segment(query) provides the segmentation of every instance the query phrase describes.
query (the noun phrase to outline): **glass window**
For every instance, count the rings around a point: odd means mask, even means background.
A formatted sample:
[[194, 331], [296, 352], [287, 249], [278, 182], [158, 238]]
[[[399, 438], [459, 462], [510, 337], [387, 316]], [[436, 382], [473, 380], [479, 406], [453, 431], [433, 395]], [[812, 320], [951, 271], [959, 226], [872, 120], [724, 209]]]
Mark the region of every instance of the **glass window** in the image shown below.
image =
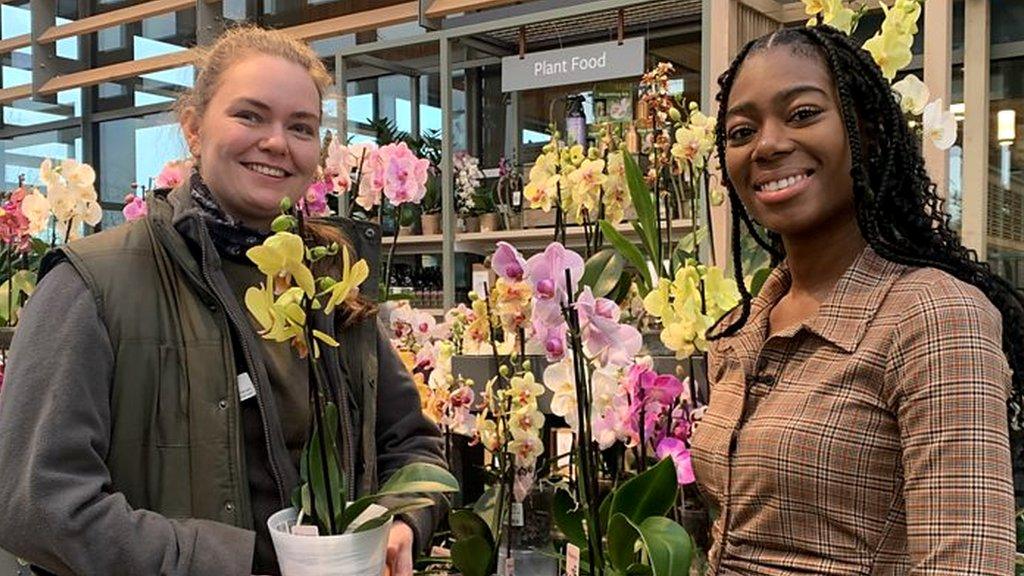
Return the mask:
[[99, 185], [101, 201], [120, 204], [131, 189], [132, 183], [151, 188], [153, 180], [159, 173], [166, 162], [187, 157], [188, 149], [173, 113], [162, 113], [138, 117], [104, 122], [99, 125]]
[[1024, 289], [1024, 141], [1024, 81], [1024, 54], [1018, 57], [990, 62], [990, 118], [988, 220], [988, 259], [994, 270], [1003, 275], [1018, 287]]
[[58, 160], [69, 158], [81, 159], [81, 145], [80, 130], [75, 128], [63, 130], [42, 132], [0, 140], [0, 165], [3, 175], [3, 189], [9, 190], [17, 186], [20, 176], [24, 176], [26, 182], [30, 184], [38, 182], [39, 176], [39, 165], [47, 158]]

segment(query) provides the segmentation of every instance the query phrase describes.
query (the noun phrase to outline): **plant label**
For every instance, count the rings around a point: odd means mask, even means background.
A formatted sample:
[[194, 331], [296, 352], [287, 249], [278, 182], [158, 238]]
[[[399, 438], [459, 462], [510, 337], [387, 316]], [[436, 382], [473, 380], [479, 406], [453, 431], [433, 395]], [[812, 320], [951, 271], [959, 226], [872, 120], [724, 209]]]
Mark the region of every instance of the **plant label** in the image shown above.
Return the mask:
[[240, 403], [256, 396], [256, 390], [253, 381], [247, 372], [243, 372], [237, 376]]
[[566, 550], [566, 576], [579, 576], [580, 556], [580, 549], [572, 543], [567, 543]]
[[292, 527], [292, 535], [311, 536], [319, 536], [318, 526], [312, 525], [303, 525], [299, 524]]
[[519, 502], [513, 502], [511, 509], [511, 522], [513, 527], [520, 527], [524, 526], [524, 517], [523, 504]]

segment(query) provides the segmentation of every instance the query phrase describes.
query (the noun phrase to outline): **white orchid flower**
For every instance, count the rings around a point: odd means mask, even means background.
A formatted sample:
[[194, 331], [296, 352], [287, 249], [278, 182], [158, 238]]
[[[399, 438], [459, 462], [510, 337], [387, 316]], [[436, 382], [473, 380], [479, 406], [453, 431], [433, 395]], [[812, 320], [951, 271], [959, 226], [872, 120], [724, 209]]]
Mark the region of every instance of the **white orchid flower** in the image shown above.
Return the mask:
[[957, 137], [957, 126], [954, 114], [943, 106], [941, 97], [925, 106], [923, 113], [923, 123], [924, 137], [935, 145], [938, 149], [943, 150], [949, 149], [955, 142]]
[[892, 85], [892, 89], [900, 95], [900, 104], [904, 113], [909, 113], [915, 115], [921, 115], [930, 98], [930, 92], [926, 84], [919, 79], [916, 75], [911, 74]]

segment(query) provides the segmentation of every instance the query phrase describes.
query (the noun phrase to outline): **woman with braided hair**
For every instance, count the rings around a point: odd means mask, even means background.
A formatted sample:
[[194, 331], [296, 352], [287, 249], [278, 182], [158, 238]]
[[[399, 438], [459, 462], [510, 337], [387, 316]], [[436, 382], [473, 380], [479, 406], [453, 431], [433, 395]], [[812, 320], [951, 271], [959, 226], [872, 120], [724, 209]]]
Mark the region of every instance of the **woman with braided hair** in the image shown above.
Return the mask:
[[1014, 561], [1013, 489], [1008, 422], [1019, 430], [1024, 379], [1024, 298], [959, 243], [924, 167], [919, 140], [909, 128], [887, 80], [869, 54], [832, 27], [783, 29], [747, 44], [720, 80], [717, 146], [732, 207], [733, 267], [742, 288], [739, 239], [744, 228], [779, 262], [755, 299], [745, 292], [742, 304], [710, 331], [711, 403], [693, 439], [693, 464], [700, 487], [718, 509], [710, 554], [711, 574], [1011, 575]]

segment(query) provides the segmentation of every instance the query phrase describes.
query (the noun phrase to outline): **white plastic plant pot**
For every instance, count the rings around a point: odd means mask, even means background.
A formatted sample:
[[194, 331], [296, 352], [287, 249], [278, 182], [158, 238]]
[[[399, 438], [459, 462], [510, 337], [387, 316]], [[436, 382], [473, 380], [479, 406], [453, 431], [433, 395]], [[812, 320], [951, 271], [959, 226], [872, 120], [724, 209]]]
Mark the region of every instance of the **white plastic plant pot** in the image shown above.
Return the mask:
[[[298, 512], [295, 508], [288, 508], [272, 515], [268, 520], [268, 525], [283, 576], [375, 576], [383, 573], [386, 557], [388, 537], [392, 520], [377, 528], [365, 532], [326, 536], [295, 535], [290, 532], [296, 521]], [[352, 523], [357, 526], [386, 512], [386, 508], [372, 503], [369, 508]]]

